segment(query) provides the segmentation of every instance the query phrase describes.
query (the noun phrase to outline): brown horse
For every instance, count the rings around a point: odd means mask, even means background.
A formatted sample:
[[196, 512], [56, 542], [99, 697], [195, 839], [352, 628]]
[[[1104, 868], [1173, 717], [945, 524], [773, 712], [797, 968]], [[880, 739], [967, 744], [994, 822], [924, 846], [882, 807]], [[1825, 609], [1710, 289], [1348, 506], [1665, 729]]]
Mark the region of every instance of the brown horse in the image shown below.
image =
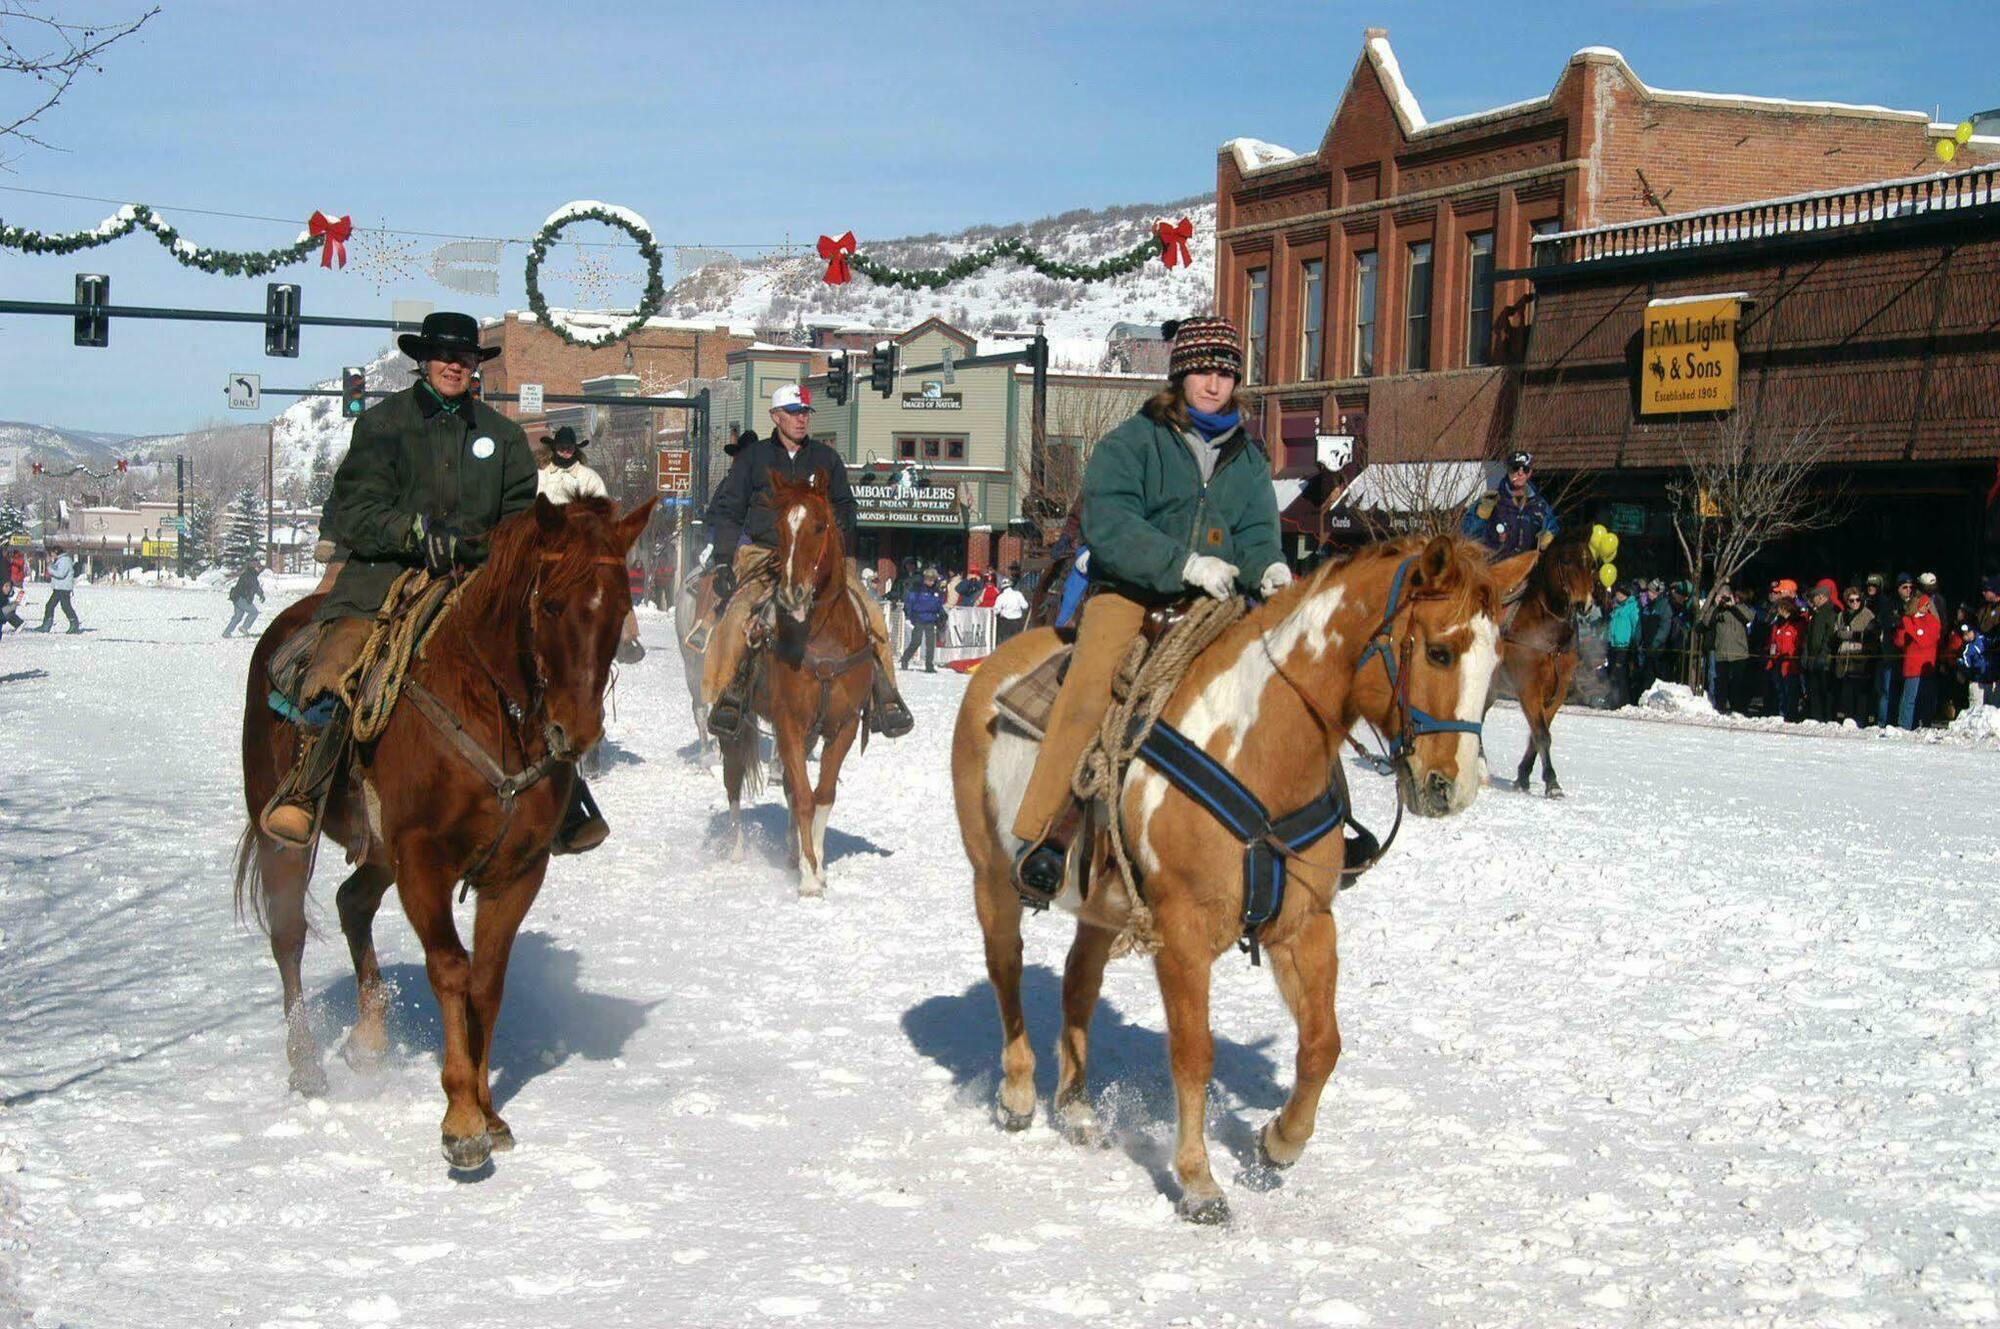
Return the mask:
[[[770, 501], [777, 514], [778, 543], [773, 557], [775, 625], [763, 665], [763, 682], [755, 691], [754, 711], [771, 725], [790, 810], [800, 896], [820, 896], [825, 890], [824, 837], [842, 763], [863, 727], [865, 704], [870, 696], [875, 655], [866, 620], [850, 593], [840, 529], [828, 500], [824, 477], [816, 473], [809, 482], [795, 483], [774, 474]], [[742, 855], [741, 799], [747, 779], [753, 794], [760, 783], [757, 725], [744, 723], [737, 738], [724, 744], [724, 781], [728, 793], [735, 855]], [[815, 739], [821, 742], [817, 782], [808, 777], [807, 758]]]
[[[1501, 596], [1533, 555], [1491, 567], [1478, 547], [1455, 536], [1377, 546], [1323, 569], [1251, 612], [1199, 656], [1167, 702], [1161, 718], [1226, 769], [1275, 816], [1305, 807], [1327, 791], [1350, 726], [1365, 717], [1393, 742], [1401, 801], [1419, 815], [1442, 816], [1469, 807], [1484, 780], [1476, 723], [1495, 666]], [[1151, 912], [1178, 1112], [1175, 1169], [1183, 1190], [1178, 1212], [1194, 1222], [1224, 1222], [1229, 1207], [1209, 1168], [1203, 1121], [1213, 1056], [1209, 1011], [1210, 967], [1243, 936], [1245, 846], [1199, 803], [1142, 761], [1123, 772], [1116, 813]], [[1038, 628], [999, 647], [974, 676], [958, 716], [953, 759], [956, 804], [1003, 1030], [999, 1122], [1010, 1130], [1028, 1126], [1035, 1106], [1034, 1057], [1027, 1040], [1020, 998], [1022, 905], [1009, 872], [1019, 844], [1007, 833], [1035, 756], [1031, 739], [996, 716], [994, 696], [1058, 649], [1055, 632]], [[1318, 1101], [1341, 1047], [1335, 1016], [1336, 938], [1330, 902], [1346, 856], [1342, 835], [1331, 833], [1297, 854], [1279, 910], [1255, 934], [1299, 1030], [1295, 1090], [1258, 1137], [1264, 1164], [1281, 1169], [1297, 1160], [1314, 1130]], [[1086, 1089], [1087, 1038], [1106, 960], [1133, 907], [1100, 842], [1087, 895], [1074, 873], [1058, 904], [1075, 912], [1078, 926], [1063, 978], [1055, 1113], [1063, 1129], [1086, 1141], [1099, 1134]]]
[[[540, 500], [494, 529], [490, 557], [411, 664], [403, 695], [378, 739], [353, 757], [329, 796], [322, 827], [355, 866], [337, 892], [338, 911], [356, 971], [358, 1017], [345, 1049], [350, 1061], [364, 1068], [385, 1053], [388, 994], [377, 961], [371, 925], [384, 893], [393, 884], [421, 944], [443, 1024], [444, 1154], [452, 1169], [476, 1170], [514, 1137], [491, 1103], [488, 1062], [512, 939], [542, 883], [578, 759], [602, 735], [604, 691], [630, 603], [624, 557], [651, 517], [652, 500], [620, 518], [607, 500], [585, 499], [559, 506]], [[277, 721], [268, 704], [268, 663], [279, 647], [308, 622], [320, 599], [311, 595], [275, 618], [252, 655], [242, 745], [249, 822], [236, 859], [238, 909], [247, 902], [267, 929], [281, 977], [291, 1086], [310, 1095], [327, 1085], [299, 986], [313, 851], [289, 849], [258, 831], [258, 815], [292, 761], [296, 730]], [[471, 955], [462, 945], [452, 914], [452, 887], [468, 876], [478, 896]], [[496, 775], [511, 788], [503, 799]]]
[[1524, 595], [1502, 632], [1500, 673], [1518, 700], [1530, 731], [1530, 741], [1517, 770], [1515, 788], [1527, 792], [1536, 757], [1539, 753], [1546, 797], [1563, 798], [1551, 757], [1551, 725], [1565, 698], [1578, 660], [1577, 635], [1572, 614], [1590, 599], [1595, 578], [1595, 559], [1582, 537], [1558, 540], [1543, 551], [1528, 578]]

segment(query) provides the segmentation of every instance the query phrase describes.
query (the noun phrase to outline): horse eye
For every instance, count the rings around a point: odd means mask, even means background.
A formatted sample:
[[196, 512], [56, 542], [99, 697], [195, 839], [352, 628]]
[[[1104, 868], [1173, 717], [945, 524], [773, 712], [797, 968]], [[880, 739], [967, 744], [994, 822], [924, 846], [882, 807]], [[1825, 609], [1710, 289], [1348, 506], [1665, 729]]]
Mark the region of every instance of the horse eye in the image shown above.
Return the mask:
[[560, 615], [563, 611], [563, 606], [560, 601], [544, 600], [541, 605], [544, 613], [552, 617]]
[[1440, 668], [1449, 667], [1453, 659], [1453, 654], [1450, 649], [1441, 645], [1433, 644], [1426, 647], [1426, 656], [1430, 663]]

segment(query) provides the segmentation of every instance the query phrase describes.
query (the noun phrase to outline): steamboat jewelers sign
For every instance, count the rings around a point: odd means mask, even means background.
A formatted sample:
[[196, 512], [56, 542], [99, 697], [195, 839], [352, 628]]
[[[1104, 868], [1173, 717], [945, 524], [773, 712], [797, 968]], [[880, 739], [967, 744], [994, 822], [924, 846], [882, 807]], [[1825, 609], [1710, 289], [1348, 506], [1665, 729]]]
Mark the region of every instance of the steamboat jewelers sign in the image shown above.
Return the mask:
[[956, 488], [940, 486], [919, 487], [890, 484], [860, 484], [851, 486], [856, 502], [857, 524], [875, 526], [909, 526], [963, 528], [968, 520]]
[[1654, 300], [1646, 308], [1639, 371], [1638, 405], [1640, 415], [1732, 410], [1738, 375], [1737, 329], [1743, 293], [1723, 295]]

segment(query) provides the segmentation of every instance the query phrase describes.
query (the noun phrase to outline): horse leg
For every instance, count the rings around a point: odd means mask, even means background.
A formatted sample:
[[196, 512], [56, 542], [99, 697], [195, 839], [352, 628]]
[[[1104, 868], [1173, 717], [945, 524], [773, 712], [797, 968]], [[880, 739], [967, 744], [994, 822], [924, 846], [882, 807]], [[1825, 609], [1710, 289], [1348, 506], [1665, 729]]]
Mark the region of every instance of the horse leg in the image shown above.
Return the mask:
[[1170, 1066], [1176, 1092], [1177, 1120], [1175, 1171], [1183, 1189], [1176, 1210], [1183, 1219], [1208, 1226], [1228, 1222], [1229, 1206], [1211, 1171], [1205, 1137], [1207, 1091], [1213, 1068], [1213, 1040], [1209, 1020], [1210, 979], [1213, 956], [1202, 943], [1200, 929], [1186, 923], [1176, 928], [1160, 917], [1163, 943], [1154, 960], [1168, 1025]]
[[494, 1151], [512, 1150], [515, 1142], [510, 1126], [495, 1112], [491, 1097], [489, 1062], [493, 1036], [502, 999], [509, 956], [521, 923], [539, 892], [549, 863], [544, 855], [529, 870], [510, 883], [481, 893], [476, 907], [469, 995], [476, 1098], [484, 1118], [485, 1130]]
[[1011, 882], [1010, 870], [997, 850], [975, 873], [975, 907], [983, 935], [986, 966], [998, 1008], [1002, 1035], [1002, 1080], [997, 1097], [996, 1116], [999, 1124], [1008, 1131], [1022, 1131], [1032, 1124], [1035, 1102], [1035, 1058], [1027, 1036], [1021, 997], [1023, 904]]
[[732, 861], [741, 863], [744, 856], [744, 835], [741, 816], [741, 798], [743, 783], [747, 772], [743, 744], [731, 741], [722, 748], [724, 782], [729, 804], [729, 831], [732, 842], [730, 853]]
[[338, 889], [335, 902], [355, 970], [357, 989], [357, 1019], [343, 1050], [345, 1061], [359, 1069], [369, 1069], [379, 1063], [389, 1047], [386, 1026], [388, 987], [382, 979], [372, 933], [373, 922], [385, 892], [394, 880], [393, 872], [364, 862], [355, 869]]
[[1342, 1049], [1335, 1011], [1337, 969], [1336, 928], [1331, 914], [1315, 913], [1308, 916], [1294, 938], [1269, 947], [1274, 978], [1298, 1030], [1295, 1087], [1282, 1108], [1259, 1133], [1259, 1154], [1264, 1165], [1281, 1169], [1295, 1164], [1314, 1131], [1319, 1100]]
[[1567, 695], [1576, 660], [1571, 656], [1557, 661], [1554, 684], [1547, 695], [1549, 699], [1545, 707], [1540, 735], [1542, 772], [1546, 795], [1551, 798], [1563, 798], [1564, 794], [1557, 778], [1552, 759], [1552, 731], [1553, 721]]
[[327, 1093], [328, 1085], [316, 1040], [311, 1030], [301, 984], [301, 964], [308, 929], [305, 912], [310, 861], [306, 853], [281, 847], [253, 829], [259, 872], [262, 879], [270, 947], [280, 972], [290, 1089], [313, 1098]]
[[777, 747], [783, 766], [783, 778], [792, 820], [793, 856], [798, 876], [798, 893], [801, 898], [822, 896], [825, 882], [811, 862], [813, 826], [817, 805], [807, 766], [807, 736], [789, 713], [781, 713], [775, 721]]
[[[831, 810], [836, 798], [839, 772], [846, 756], [859, 732], [860, 719], [858, 712], [824, 740], [819, 761], [817, 782], [812, 792], [813, 810], [809, 850], [811, 870], [818, 883], [812, 894], [824, 894], [826, 874], [825, 836]], [[802, 890], [806, 867], [802, 861]]]
[[1062, 992], [1062, 1026], [1058, 1044], [1058, 1079], [1054, 1107], [1058, 1125], [1075, 1142], [1099, 1146], [1104, 1140], [1087, 1089], [1088, 1030], [1098, 1002], [1104, 971], [1116, 933], [1080, 921], [1065, 964]]
[[474, 1171], [489, 1161], [492, 1146], [475, 1086], [469, 994], [472, 967], [453, 920], [450, 899], [455, 877], [441, 850], [426, 837], [408, 836], [398, 845], [398, 893], [409, 921], [425, 950], [427, 971], [440, 1011], [443, 1034], [442, 1086], [448, 1102], [441, 1125], [443, 1153], [454, 1171]]

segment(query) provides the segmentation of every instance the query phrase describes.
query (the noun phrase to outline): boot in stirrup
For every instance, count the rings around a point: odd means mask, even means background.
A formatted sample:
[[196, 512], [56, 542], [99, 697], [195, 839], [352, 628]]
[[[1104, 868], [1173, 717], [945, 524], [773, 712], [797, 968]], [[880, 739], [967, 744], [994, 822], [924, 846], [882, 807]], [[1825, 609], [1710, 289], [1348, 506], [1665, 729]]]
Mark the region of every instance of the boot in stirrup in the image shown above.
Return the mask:
[[910, 733], [914, 725], [913, 717], [898, 693], [892, 677], [885, 676], [879, 668], [875, 671], [872, 703], [870, 710], [870, 729], [891, 740]]
[[551, 852], [556, 855], [585, 853], [603, 843], [609, 834], [608, 822], [604, 819], [582, 776], [575, 778], [560, 828], [551, 846]]
[[746, 652], [733, 677], [709, 711], [707, 726], [709, 733], [719, 739], [727, 741], [736, 739], [747, 721], [747, 702], [753, 658], [752, 653]]
[[318, 811], [338, 763], [346, 719], [344, 707], [330, 694], [324, 694], [298, 714], [299, 747], [294, 762], [260, 817], [260, 828], [269, 837], [295, 849], [311, 846], [318, 833]]

